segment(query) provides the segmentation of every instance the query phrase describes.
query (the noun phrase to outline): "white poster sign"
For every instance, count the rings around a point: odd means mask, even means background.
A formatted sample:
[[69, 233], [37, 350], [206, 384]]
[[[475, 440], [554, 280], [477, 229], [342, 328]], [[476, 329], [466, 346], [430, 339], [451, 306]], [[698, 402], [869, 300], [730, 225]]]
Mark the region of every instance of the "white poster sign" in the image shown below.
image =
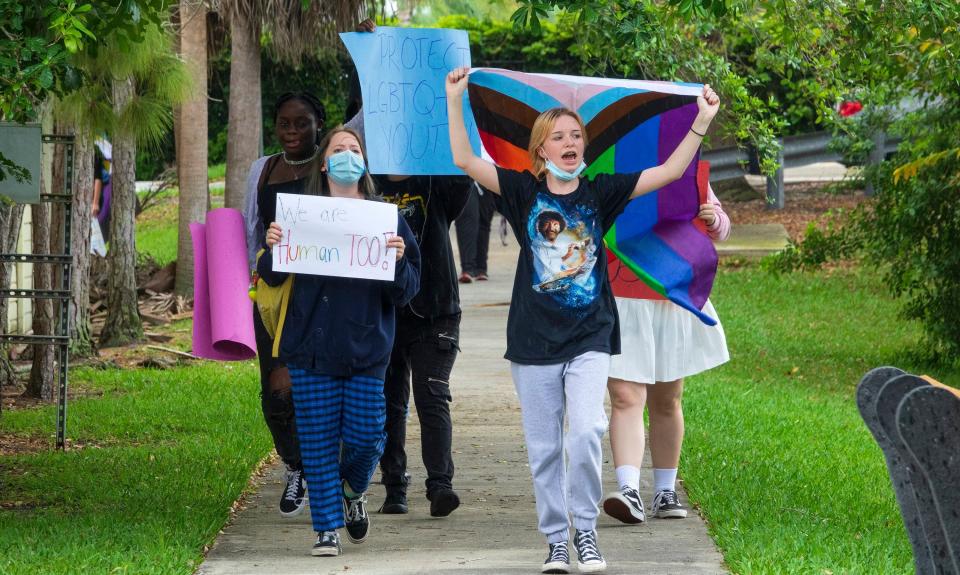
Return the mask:
[[398, 212], [395, 204], [355, 199], [287, 194], [277, 194], [276, 219], [283, 229], [283, 238], [273, 249], [273, 270], [294, 273], [384, 280], [394, 280], [396, 249], [386, 247], [386, 241], [396, 233]]

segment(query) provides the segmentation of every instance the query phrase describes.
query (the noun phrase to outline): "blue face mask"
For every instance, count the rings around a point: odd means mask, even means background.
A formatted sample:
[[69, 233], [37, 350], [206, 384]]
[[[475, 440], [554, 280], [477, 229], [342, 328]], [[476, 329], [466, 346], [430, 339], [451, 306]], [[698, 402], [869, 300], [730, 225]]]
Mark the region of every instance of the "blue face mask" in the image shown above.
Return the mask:
[[345, 150], [329, 156], [327, 160], [328, 176], [335, 182], [341, 185], [348, 185], [357, 182], [366, 171], [366, 167], [362, 156], [349, 150]]
[[581, 164], [572, 172], [568, 172], [558, 167], [552, 161], [548, 160], [546, 162], [546, 169], [552, 173], [558, 179], [565, 182], [573, 180], [578, 177], [586, 167], [585, 162], [581, 161]]

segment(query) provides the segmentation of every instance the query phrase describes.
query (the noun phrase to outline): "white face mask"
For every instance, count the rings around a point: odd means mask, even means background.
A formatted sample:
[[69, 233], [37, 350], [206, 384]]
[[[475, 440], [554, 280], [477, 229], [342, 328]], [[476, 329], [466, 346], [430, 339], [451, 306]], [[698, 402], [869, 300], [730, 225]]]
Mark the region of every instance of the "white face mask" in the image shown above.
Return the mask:
[[558, 167], [552, 161], [548, 160], [546, 162], [546, 169], [552, 173], [558, 179], [565, 182], [570, 181], [578, 177], [587, 166], [582, 160], [580, 164], [573, 172], [568, 172]]
[[328, 176], [335, 182], [342, 185], [348, 185], [357, 182], [367, 170], [362, 156], [349, 150], [345, 150], [329, 156], [327, 160]]

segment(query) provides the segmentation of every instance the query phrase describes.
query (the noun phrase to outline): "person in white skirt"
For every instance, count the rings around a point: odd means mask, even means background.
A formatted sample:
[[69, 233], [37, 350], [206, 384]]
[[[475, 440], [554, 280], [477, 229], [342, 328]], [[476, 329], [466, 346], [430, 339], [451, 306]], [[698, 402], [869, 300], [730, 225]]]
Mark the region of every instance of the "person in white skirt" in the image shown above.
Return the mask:
[[[646, 520], [645, 508], [639, 493], [639, 476], [645, 445], [643, 412], [645, 407], [649, 410], [650, 444], [654, 475], [654, 495], [649, 515], [660, 518], [684, 518], [687, 514], [676, 493], [676, 477], [684, 431], [682, 405], [683, 379], [725, 363], [729, 358], [724, 332], [713, 305], [708, 299], [701, 311], [719, 321], [715, 326], [707, 326], [690, 312], [663, 298], [645, 286], [619, 261], [610, 267], [610, 277], [619, 314], [622, 354], [611, 357], [608, 387], [611, 400], [610, 438], [619, 490], [608, 494], [602, 502], [605, 513], [625, 523], [640, 523]], [[730, 234], [730, 220], [708, 184], [706, 198], [697, 215], [704, 223], [707, 234], [715, 241], [725, 240]]]

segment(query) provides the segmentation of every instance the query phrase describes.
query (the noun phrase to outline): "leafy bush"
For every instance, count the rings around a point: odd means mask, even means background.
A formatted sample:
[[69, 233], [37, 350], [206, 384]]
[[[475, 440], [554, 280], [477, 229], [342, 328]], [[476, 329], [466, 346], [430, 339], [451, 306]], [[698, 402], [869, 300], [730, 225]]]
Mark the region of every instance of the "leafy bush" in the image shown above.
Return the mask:
[[816, 269], [829, 262], [853, 258], [863, 246], [863, 239], [852, 222], [857, 221], [856, 217], [863, 217], [864, 210], [860, 209], [855, 212], [855, 218], [850, 212], [839, 211], [830, 213], [823, 229], [814, 222], [808, 223], [801, 241], [790, 239], [786, 249], [763, 260], [764, 267], [776, 273], [784, 273], [796, 270], [809, 270]]
[[[891, 293], [901, 299], [903, 317], [919, 320], [924, 325], [925, 341], [920, 353], [924, 360], [945, 364], [960, 363], [960, 249], [960, 213], [957, 209], [957, 190], [960, 186], [960, 148], [943, 149], [953, 135], [951, 131], [932, 136], [909, 138], [895, 158], [882, 164], [868, 176], [877, 191], [875, 201], [852, 211], [824, 229], [809, 228], [802, 242], [793, 243], [783, 252], [766, 261], [766, 266], [777, 272], [815, 268], [826, 262], [855, 257], [880, 270]], [[930, 109], [905, 119], [903, 125], [910, 126], [938, 125], [957, 113], [948, 109]]]

